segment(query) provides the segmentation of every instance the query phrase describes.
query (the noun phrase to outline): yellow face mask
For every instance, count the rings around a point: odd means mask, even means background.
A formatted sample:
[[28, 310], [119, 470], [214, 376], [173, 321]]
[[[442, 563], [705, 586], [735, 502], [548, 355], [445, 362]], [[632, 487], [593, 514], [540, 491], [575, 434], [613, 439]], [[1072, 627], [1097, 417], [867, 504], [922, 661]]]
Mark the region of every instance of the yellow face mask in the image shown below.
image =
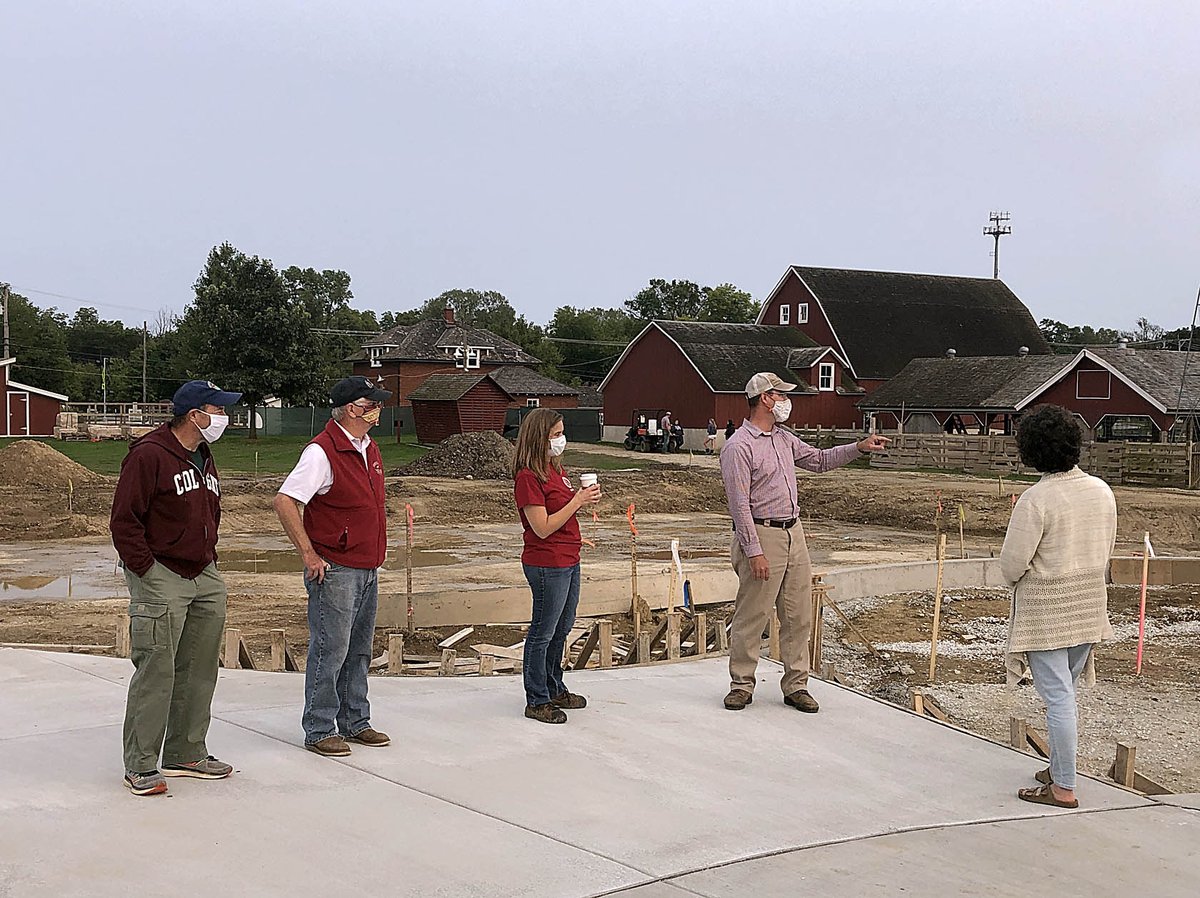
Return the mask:
[[365, 413], [361, 416], [362, 420], [370, 426], [374, 426], [379, 422], [381, 414], [381, 409], [377, 407]]

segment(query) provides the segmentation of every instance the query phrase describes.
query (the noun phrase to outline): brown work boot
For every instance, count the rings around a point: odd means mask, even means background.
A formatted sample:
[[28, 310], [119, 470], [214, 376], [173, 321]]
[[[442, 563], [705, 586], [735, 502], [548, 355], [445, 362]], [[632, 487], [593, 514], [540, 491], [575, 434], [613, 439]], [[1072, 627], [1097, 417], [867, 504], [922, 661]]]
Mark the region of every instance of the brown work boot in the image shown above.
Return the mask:
[[381, 747], [389, 745], [391, 740], [389, 736], [372, 728], [369, 727], [361, 731], [345, 738], [347, 742], [353, 742], [368, 746], [377, 747]]
[[548, 702], [533, 706], [527, 705], [524, 713], [527, 718], [550, 724], [562, 724], [567, 722], [567, 715], [552, 703]]
[[745, 709], [745, 707], [752, 703], [753, 699], [751, 692], [740, 689], [732, 689], [724, 699], [724, 707], [729, 710], [739, 711]]
[[579, 710], [587, 707], [587, 699], [580, 695], [571, 693], [567, 691], [559, 695], [551, 698], [551, 702], [555, 707], [566, 710]]
[[338, 735], [332, 735], [322, 739], [315, 743], [305, 743], [305, 749], [326, 757], [343, 757], [351, 754], [351, 750], [342, 736]]
[[807, 689], [800, 689], [784, 697], [784, 703], [801, 711], [807, 713], [817, 713], [819, 710], [819, 704], [811, 695]]

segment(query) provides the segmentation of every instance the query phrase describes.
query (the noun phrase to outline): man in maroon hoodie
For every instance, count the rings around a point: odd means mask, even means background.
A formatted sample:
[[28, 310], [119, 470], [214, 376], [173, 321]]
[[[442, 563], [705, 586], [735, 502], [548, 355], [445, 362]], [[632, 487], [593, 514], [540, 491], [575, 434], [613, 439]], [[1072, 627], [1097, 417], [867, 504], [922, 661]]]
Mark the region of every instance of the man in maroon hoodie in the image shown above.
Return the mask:
[[308, 598], [309, 645], [305, 675], [305, 707], [302, 719], [306, 748], [327, 757], [350, 755], [349, 742], [374, 747], [389, 745], [389, 736], [372, 728], [366, 686], [372, 653], [378, 591], [378, 571], [386, 557], [385, 485], [380, 450], [367, 434], [380, 418], [380, 404], [392, 395], [363, 376], [341, 379], [331, 390], [332, 420], [307, 446], [273, 502], [286, 533], [301, 555]]
[[125, 784], [136, 796], [168, 792], [163, 775], [215, 779], [227, 777], [234, 768], [209, 756], [205, 742], [218, 670], [218, 657], [226, 613], [226, 587], [215, 565], [220, 509], [220, 483], [208, 444], [218, 440], [228, 423], [224, 408], [239, 401], [242, 394], [222, 391], [208, 381], [190, 381], [174, 393], [174, 418], [132, 444], [122, 466], [111, 513], [110, 529], [130, 590], [131, 660], [136, 668], [129, 686], [124, 731]]

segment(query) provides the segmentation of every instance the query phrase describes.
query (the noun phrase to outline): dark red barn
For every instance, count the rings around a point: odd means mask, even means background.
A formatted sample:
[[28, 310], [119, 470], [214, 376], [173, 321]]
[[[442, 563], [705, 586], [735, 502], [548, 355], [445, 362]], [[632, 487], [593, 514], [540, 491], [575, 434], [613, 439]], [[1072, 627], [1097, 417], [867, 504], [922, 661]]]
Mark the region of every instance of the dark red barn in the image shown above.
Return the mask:
[[434, 374], [427, 377], [409, 396], [413, 411], [414, 425], [418, 442], [427, 445], [436, 444], [454, 434], [484, 431], [503, 432], [507, 410], [513, 398], [488, 374]]
[[53, 436], [56, 423], [63, 402], [69, 397], [11, 380], [10, 370], [16, 358], [0, 359], [0, 437]]

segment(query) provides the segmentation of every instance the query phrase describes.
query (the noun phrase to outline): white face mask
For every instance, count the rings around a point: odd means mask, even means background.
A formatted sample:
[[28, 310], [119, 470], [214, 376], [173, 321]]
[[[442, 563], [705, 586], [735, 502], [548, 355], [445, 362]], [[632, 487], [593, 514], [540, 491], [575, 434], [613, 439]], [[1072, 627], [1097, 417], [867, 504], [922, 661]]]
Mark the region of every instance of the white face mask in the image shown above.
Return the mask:
[[210, 414], [210, 422], [208, 426], [200, 428], [200, 432], [204, 440], [210, 444], [215, 443], [222, 435], [228, 426], [229, 420], [228, 415]]
[[566, 448], [567, 442], [565, 435], [560, 435], [550, 439], [550, 452], [551, 456], [558, 456], [562, 455]]
[[784, 399], [782, 400], [777, 400], [771, 410], [776, 422], [781, 423], [786, 422], [791, 415], [792, 407], [791, 399]]

